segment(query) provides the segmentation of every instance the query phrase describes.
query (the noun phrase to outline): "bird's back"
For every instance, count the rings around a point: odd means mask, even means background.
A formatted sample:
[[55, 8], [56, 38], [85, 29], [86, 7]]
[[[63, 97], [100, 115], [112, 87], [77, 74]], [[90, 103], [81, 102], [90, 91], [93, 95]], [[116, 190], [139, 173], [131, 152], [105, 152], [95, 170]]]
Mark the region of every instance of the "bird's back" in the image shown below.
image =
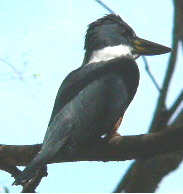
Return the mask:
[[[105, 63], [110, 63], [114, 66], [111, 72], [109, 71], [105, 74], [97, 79], [96, 79], [91, 82], [86, 86], [69, 102], [65, 105], [55, 117], [49, 127], [45, 137], [44, 143], [51, 143], [56, 142], [68, 135], [71, 136], [68, 138], [76, 144], [82, 144], [88, 142], [109, 132], [115, 125], [119, 118], [123, 115], [134, 96], [138, 85], [139, 74], [138, 69], [136, 63], [129, 59], [124, 64], [125, 60], [118, 58]], [[128, 74], [132, 71], [131, 76]]]

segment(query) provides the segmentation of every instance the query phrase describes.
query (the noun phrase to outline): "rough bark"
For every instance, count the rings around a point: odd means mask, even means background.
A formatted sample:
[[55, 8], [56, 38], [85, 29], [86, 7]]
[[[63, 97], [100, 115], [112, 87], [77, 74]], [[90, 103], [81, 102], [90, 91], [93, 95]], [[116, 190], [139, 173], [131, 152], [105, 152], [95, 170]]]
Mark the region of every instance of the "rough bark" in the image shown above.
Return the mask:
[[[129, 136], [121, 136], [118, 134], [114, 136], [107, 142], [104, 140], [94, 144], [89, 147], [85, 146], [76, 154], [69, 157], [64, 154], [64, 152], [59, 152], [49, 161], [52, 163], [82, 161], [121, 161], [142, 158], [140, 159], [151, 158], [152, 156], [170, 153], [177, 151], [183, 150], [183, 126], [178, 126], [176, 127], [168, 128], [155, 133], [139, 135]], [[41, 144], [37, 144], [35, 145], [24, 145], [20, 146], [14, 145], [0, 145], [0, 164], [2, 164], [2, 170], [4, 166], [26, 166], [41, 148]]]

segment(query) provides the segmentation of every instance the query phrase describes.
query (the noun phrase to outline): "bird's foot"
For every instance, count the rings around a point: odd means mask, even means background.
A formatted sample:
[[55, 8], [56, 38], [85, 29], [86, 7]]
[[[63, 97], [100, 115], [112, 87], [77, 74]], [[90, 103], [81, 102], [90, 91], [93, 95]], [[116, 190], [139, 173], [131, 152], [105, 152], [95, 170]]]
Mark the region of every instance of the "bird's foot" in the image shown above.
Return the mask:
[[115, 136], [119, 136], [121, 135], [117, 132], [120, 126], [122, 121], [122, 117], [120, 117], [115, 125], [111, 131], [106, 135], [104, 139], [106, 140], [104, 141], [108, 141]]

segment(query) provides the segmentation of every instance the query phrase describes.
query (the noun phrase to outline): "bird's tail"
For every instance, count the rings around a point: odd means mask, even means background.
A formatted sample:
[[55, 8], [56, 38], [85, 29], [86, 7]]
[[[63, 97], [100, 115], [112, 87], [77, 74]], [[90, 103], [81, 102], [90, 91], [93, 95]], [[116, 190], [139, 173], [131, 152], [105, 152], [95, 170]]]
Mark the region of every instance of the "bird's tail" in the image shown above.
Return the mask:
[[19, 185], [25, 182], [27, 182], [33, 178], [38, 172], [41, 168], [45, 166], [48, 162], [65, 143], [67, 141], [68, 137], [66, 137], [61, 140], [57, 142], [55, 142], [50, 146], [49, 144], [42, 147], [41, 151], [38, 154], [16, 179], [13, 183], [12, 185]]
[[12, 185], [19, 185], [25, 182], [27, 182], [33, 178], [38, 172], [39, 170], [47, 164], [47, 160], [46, 158], [44, 159], [43, 157], [39, 158], [39, 153], [23, 171], [16, 179], [13, 183]]

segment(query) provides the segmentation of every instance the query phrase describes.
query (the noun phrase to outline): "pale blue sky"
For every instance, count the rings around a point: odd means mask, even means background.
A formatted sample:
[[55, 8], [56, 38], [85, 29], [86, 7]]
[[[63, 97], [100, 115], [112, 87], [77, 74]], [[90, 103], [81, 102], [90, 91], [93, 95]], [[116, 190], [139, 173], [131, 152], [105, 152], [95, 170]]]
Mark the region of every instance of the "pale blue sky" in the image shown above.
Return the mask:
[[[67, 74], [81, 65], [84, 53], [83, 48], [85, 32], [88, 24], [104, 15], [108, 12], [93, 0], [81, 0], [77, 1], [71, 0], [66, 1], [62, 0], [19, 0], [13, 1], [0, 1], [0, 58], [7, 61], [16, 67], [19, 71], [23, 70], [24, 81], [19, 80], [17, 76], [7, 64], [0, 62], [1, 67], [0, 72], [0, 86], [1, 96], [0, 105], [1, 109], [0, 116], [1, 120], [0, 125], [1, 131], [0, 142], [4, 144], [30, 144], [41, 143], [43, 139], [51, 113], [55, 97], [58, 89], [62, 81]], [[48, 177], [43, 179], [37, 190], [39, 192], [84, 192], [88, 193], [95, 192], [112, 192], [121, 177], [125, 172], [130, 163], [129, 161], [126, 162], [83, 162], [48, 165]], [[171, 0], [157, 0], [153, 1], [139, 0], [132, 0], [128, 1], [122, 0], [105, 0], [106, 3], [128, 23], [132, 26], [138, 36], [153, 41], [163, 44], [167, 46], [171, 46], [171, 40], [173, 8]], [[146, 133], [149, 125], [158, 95], [159, 94], [146, 73], [142, 59], [137, 60], [141, 74], [140, 85], [135, 98], [125, 116], [120, 131], [121, 135]], [[173, 173], [165, 179], [159, 188], [158, 192], [183, 192], [183, 184], [178, 180], [182, 180], [183, 166], [178, 171]], [[169, 54], [147, 58], [150, 64], [150, 68], [158, 81], [161, 85], [169, 56]], [[172, 91], [169, 95], [168, 103], [170, 106], [181, 87], [182, 66], [178, 65], [176, 71], [175, 78], [171, 85]], [[21, 187], [11, 186], [13, 180], [8, 173], [0, 171], [0, 183], [9, 187], [11, 192], [20, 192]], [[42, 74], [36, 79], [32, 78], [34, 74]]]

